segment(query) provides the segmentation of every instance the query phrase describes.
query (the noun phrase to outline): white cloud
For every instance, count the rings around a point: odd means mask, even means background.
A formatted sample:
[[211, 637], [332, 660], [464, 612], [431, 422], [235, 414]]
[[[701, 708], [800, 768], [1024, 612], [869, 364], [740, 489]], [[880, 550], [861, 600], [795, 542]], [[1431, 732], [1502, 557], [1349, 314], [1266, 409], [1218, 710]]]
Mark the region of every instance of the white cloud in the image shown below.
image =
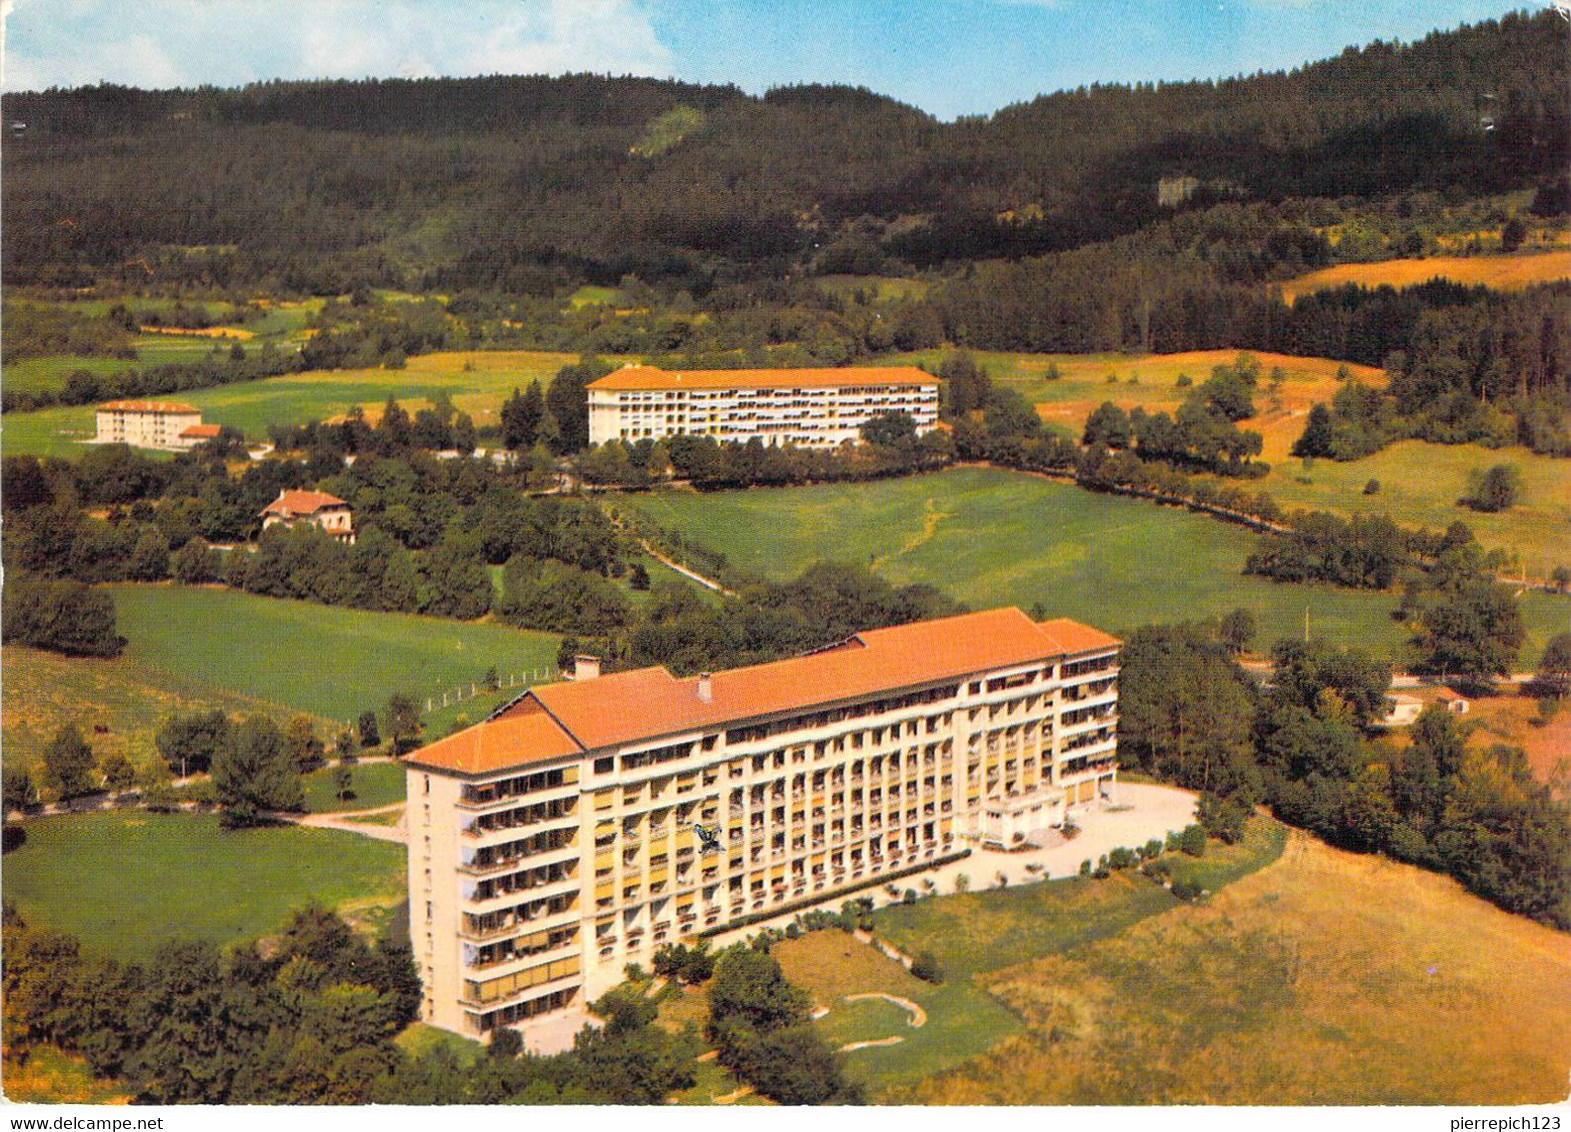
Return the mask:
[[208, 3], [186, 0], [51, 0], [47, 14], [39, 0], [23, 0], [0, 41], [5, 57], [4, 86], [12, 90], [109, 81], [145, 86], [232, 84], [270, 78], [460, 75], [581, 71], [670, 75], [674, 59], [637, 0], [472, 0], [466, 3], [424, 0], [254, 0], [243, 3]]

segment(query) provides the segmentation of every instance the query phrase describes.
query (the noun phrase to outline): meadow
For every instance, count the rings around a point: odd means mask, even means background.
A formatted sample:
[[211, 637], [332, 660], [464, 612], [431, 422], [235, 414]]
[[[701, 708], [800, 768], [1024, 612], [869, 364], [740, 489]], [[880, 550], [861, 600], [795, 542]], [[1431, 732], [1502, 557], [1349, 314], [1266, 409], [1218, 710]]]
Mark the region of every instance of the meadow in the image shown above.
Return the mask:
[[[1442, 445], [1407, 439], [1357, 461], [1344, 462], [1316, 459], [1307, 468], [1301, 460], [1278, 457], [1268, 476], [1250, 486], [1269, 492], [1283, 507], [1333, 511], [1345, 515], [1388, 515], [1403, 525], [1443, 529], [1458, 520], [1466, 523], [1484, 546], [1513, 553], [1529, 578], [1544, 579], [1557, 564], [1571, 565], [1571, 461], [1538, 455], [1522, 447], [1487, 449], [1478, 445]], [[1467, 492], [1469, 473], [1502, 463], [1514, 464], [1522, 475], [1522, 500], [1507, 511], [1489, 514], [1472, 511], [1456, 502]], [[1379, 483], [1377, 493], [1363, 493], [1371, 478]]]
[[1552, 1104], [1563, 1100], [1571, 1042], [1571, 1013], [1548, 1006], [1571, 997], [1571, 938], [1507, 913], [1467, 894], [1452, 880], [1377, 857], [1344, 853], [1295, 831], [1281, 860], [1227, 887], [1198, 906], [1179, 906], [1111, 936], [983, 975], [981, 982], [1024, 1021], [1023, 1030], [979, 1058], [887, 1096], [893, 1102], [935, 1104]]
[[[373, 420], [390, 395], [413, 413], [444, 392], [480, 426], [498, 423], [501, 405], [513, 391], [539, 379], [545, 386], [562, 366], [577, 360], [577, 355], [534, 351], [453, 351], [415, 356], [402, 370], [381, 368], [308, 371], [182, 393], [180, 399], [201, 409], [204, 421], [237, 428], [250, 440], [265, 441], [270, 424], [297, 424], [342, 416], [355, 406], [362, 406]], [[73, 406], [6, 414], [0, 420], [0, 437], [8, 454], [61, 455], [81, 454], [81, 442], [93, 436], [93, 406]]]
[[220, 588], [128, 585], [109, 587], [117, 604], [120, 633], [130, 641], [123, 658], [132, 666], [166, 678], [206, 685], [238, 695], [269, 701], [341, 722], [354, 720], [363, 710], [381, 709], [393, 691], [408, 694], [424, 709], [426, 697], [481, 678], [492, 665], [502, 674], [554, 667], [558, 637], [486, 623], [468, 623], [404, 614], [368, 612], [252, 595]]
[[336, 767], [328, 766], [303, 776], [306, 807], [312, 814], [364, 810], [405, 802], [405, 771], [402, 764], [395, 762], [358, 763], [350, 767], [351, 779], [347, 797], [339, 798], [334, 779]]
[[237, 831], [221, 830], [217, 815], [110, 811], [78, 815], [34, 818], [25, 822], [26, 842], [4, 857], [5, 894], [27, 918], [76, 935], [88, 951], [125, 960], [146, 959], [160, 943], [170, 938], [197, 939], [225, 945], [252, 940], [278, 930], [292, 910], [314, 900], [335, 908], [366, 930], [389, 929], [405, 896], [406, 851], [403, 846], [343, 832], [283, 826]]
[[236, 715], [266, 714], [282, 726], [298, 709], [251, 696], [224, 691], [204, 682], [199, 673], [185, 677], [123, 657], [115, 659], [67, 658], [54, 653], [8, 644], [0, 652], [0, 745], [6, 766], [21, 766], [36, 772], [39, 758], [58, 727], [71, 722], [80, 727], [98, 759], [115, 752], [125, 755], [139, 768], [157, 759], [152, 740], [159, 726], [171, 715], [219, 708]]
[[1373, 263], [1340, 264], [1302, 275], [1279, 285], [1285, 300], [1290, 304], [1300, 295], [1352, 283], [1372, 288], [1383, 285], [1404, 288], [1441, 278], [1468, 285], [1482, 285], [1499, 290], [1521, 290], [1534, 284], [1571, 277], [1571, 249], [1532, 253], [1477, 256], [1444, 256], [1387, 260]]
[[[966, 467], [892, 481], [709, 493], [663, 491], [626, 499], [644, 518], [725, 555], [734, 565], [768, 579], [789, 580], [818, 558], [864, 563], [895, 584], [929, 582], [974, 609], [1013, 604], [1028, 609], [1039, 603], [1052, 615], [1073, 617], [1121, 634], [1150, 622], [1192, 619], [1246, 607], [1259, 621], [1258, 643], [1303, 634], [1307, 611], [1310, 634], [1342, 644], [1356, 644], [1400, 662], [1409, 632], [1389, 617], [1397, 595], [1324, 586], [1284, 585], [1242, 575], [1242, 567], [1260, 536], [1217, 520], [1132, 499], [1087, 492], [1068, 484], [999, 469]], [[1549, 636], [1567, 627], [1571, 605], [1563, 598], [1531, 591], [1520, 598], [1529, 633], [1522, 663], [1535, 662]]]

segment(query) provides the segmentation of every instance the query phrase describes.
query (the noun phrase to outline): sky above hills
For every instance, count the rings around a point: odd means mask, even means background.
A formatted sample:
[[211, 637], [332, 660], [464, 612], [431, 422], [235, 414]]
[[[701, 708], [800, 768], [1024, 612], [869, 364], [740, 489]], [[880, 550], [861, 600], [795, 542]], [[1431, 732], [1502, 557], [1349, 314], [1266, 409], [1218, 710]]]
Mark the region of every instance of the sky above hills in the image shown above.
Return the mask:
[[983, 113], [1051, 91], [1093, 82], [1217, 77], [1300, 65], [1376, 39], [1413, 40], [1435, 29], [1497, 16], [1518, 6], [1496, 0], [461, 0], [0, 0], [5, 12], [3, 89], [11, 91], [107, 81], [146, 87], [233, 85], [274, 78], [460, 76], [493, 73], [610, 72], [739, 85], [754, 94], [780, 84], [810, 81], [864, 85], [943, 117]]

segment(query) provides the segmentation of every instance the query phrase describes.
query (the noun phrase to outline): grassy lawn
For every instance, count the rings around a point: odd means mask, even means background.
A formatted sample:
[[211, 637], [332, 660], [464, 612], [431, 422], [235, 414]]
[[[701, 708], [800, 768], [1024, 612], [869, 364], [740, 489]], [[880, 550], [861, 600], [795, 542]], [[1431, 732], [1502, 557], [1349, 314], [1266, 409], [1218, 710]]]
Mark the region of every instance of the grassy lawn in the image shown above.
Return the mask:
[[[1321, 586], [1282, 585], [1241, 575], [1245, 559], [1258, 543], [1258, 535], [1205, 517], [999, 469], [960, 468], [934, 474], [874, 483], [708, 493], [669, 491], [627, 497], [624, 502], [656, 523], [721, 552], [741, 568], [774, 579], [788, 579], [819, 558], [867, 563], [894, 583], [929, 582], [973, 608], [1042, 603], [1052, 614], [1075, 617], [1113, 632], [1127, 632], [1143, 624], [1201, 617], [1244, 606], [1257, 615], [1261, 643], [1302, 633], [1307, 609], [1312, 633], [1342, 644], [1358, 644], [1400, 661], [1408, 632], [1389, 617], [1397, 596]], [[1532, 592], [1521, 599], [1530, 635], [1521, 661], [1534, 663], [1548, 637], [1567, 627], [1571, 606], [1565, 599]]]
[[180, 680], [198, 681], [341, 721], [353, 720], [362, 711], [383, 706], [391, 692], [402, 691], [420, 700], [480, 677], [493, 664], [503, 674], [553, 666], [559, 639], [549, 634], [410, 615], [356, 611], [310, 603], [260, 597], [218, 588], [170, 586], [113, 586], [121, 633], [130, 640], [125, 656], [133, 665]]
[[422, 1023], [413, 1023], [400, 1033], [393, 1041], [412, 1057], [423, 1057], [439, 1049], [445, 1049], [452, 1054], [460, 1066], [472, 1065], [484, 1055], [486, 1047], [483, 1043], [452, 1032]]
[[[538, 379], [545, 383], [564, 365], [577, 360], [577, 355], [532, 351], [454, 352], [416, 356], [402, 370], [368, 369], [305, 372], [182, 393], [181, 398], [202, 410], [206, 422], [235, 427], [252, 439], [265, 439], [270, 423], [292, 424], [341, 415], [357, 404], [365, 407], [371, 417], [392, 395], [413, 412], [444, 391], [480, 425], [497, 422], [501, 404], [514, 390]], [[68, 455], [80, 453], [80, 441], [93, 435], [93, 406], [74, 406], [5, 414], [0, 423], [7, 454]]]
[[1571, 1013], [1546, 1006], [1571, 998], [1571, 938], [1487, 905], [1445, 878], [1373, 856], [1346, 854], [1296, 832], [1279, 862], [1230, 886], [1205, 903], [1147, 919], [1121, 933], [992, 973], [983, 982], [1025, 1021], [1017, 1038], [962, 1066], [891, 1094], [896, 1102], [968, 1104], [1522, 1104], [1562, 1101], [1571, 1052]]
[[406, 850], [401, 846], [341, 832], [288, 826], [241, 831], [221, 831], [217, 816], [120, 811], [31, 819], [26, 824], [26, 843], [4, 858], [5, 893], [27, 917], [74, 934], [92, 951], [124, 959], [144, 959], [167, 938], [187, 938], [231, 945], [277, 931], [292, 910], [313, 899], [338, 909], [365, 928], [387, 928], [405, 897]]
[[[1172, 895], [1137, 873], [1123, 870], [1102, 881], [1077, 877], [938, 897], [881, 909], [877, 914], [877, 932], [907, 954], [932, 950], [951, 980], [988, 972], [1046, 955], [1061, 954], [1094, 941], [1109, 938], [1152, 915], [1172, 909], [1178, 903]], [[1287, 830], [1277, 822], [1258, 818], [1251, 820], [1245, 840], [1234, 847], [1211, 841], [1203, 859], [1170, 853], [1174, 879], [1194, 879], [1212, 891], [1276, 860], [1283, 850]]]
[[235, 715], [267, 714], [282, 725], [299, 709], [219, 689], [206, 683], [200, 672], [179, 674], [162, 670], [126, 657], [110, 660], [66, 657], [21, 646], [7, 645], [0, 653], [0, 724], [0, 743], [6, 764], [33, 768], [59, 725], [77, 723], [99, 758], [118, 751], [140, 766], [158, 758], [152, 741], [159, 726], [171, 715], [221, 708]]
[[[890, 1036], [903, 1037], [901, 1044], [852, 1051], [842, 1056], [848, 1076], [867, 1085], [874, 1096], [897, 1083], [912, 1083], [984, 1052], [1018, 1028], [1018, 1022], [1006, 1009], [967, 979], [953, 979], [937, 987], [917, 979], [897, 963], [837, 930], [824, 930], [780, 943], [770, 951], [780, 962], [787, 978], [812, 992], [816, 1004], [829, 1007], [830, 1012], [816, 1024], [832, 1047]], [[844, 996], [867, 992], [887, 993], [915, 1001], [928, 1016], [922, 1028], [909, 1027], [907, 1011], [881, 1000], [843, 1001]]]
[[[332, 780], [337, 767], [325, 767], [304, 776], [307, 809], [312, 812], [339, 812], [375, 808], [405, 801], [405, 771], [400, 763], [355, 764], [349, 768], [352, 776], [349, 797], [342, 801]], [[397, 813], [389, 815], [396, 821]]]

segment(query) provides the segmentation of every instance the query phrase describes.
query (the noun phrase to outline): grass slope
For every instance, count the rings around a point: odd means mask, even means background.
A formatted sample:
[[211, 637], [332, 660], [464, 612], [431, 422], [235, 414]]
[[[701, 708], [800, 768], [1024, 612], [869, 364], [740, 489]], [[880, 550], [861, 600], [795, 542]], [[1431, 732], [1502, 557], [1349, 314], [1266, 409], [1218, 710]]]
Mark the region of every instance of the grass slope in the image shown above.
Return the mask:
[[549, 634], [410, 615], [356, 611], [302, 602], [265, 598], [224, 589], [165, 586], [113, 586], [121, 632], [129, 641], [125, 656], [135, 666], [179, 680], [198, 681], [341, 721], [351, 720], [364, 710], [381, 707], [395, 690], [420, 698], [481, 677], [492, 664], [503, 674], [553, 665], [559, 638]]
[[[181, 393], [181, 399], [202, 410], [205, 421], [235, 427], [252, 439], [265, 440], [269, 424], [293, 424], [345, 414], [354, 405], [364, 406], [371, 417], [391, 395], [412, 411], [427, 405], [437, 393], [446, 393], [480, 425], [497, 423], [501, 405], [514, 389], [540, 379], [543, 385], [564, 365], [577, 360], [577, 355], [533, 351], [437, 352], [412, 358], [403, 370], [381, 368], [306, 372]], [[0, 424], [7, 454], [80, 455], [81, 441], [91, 437], [94, 429], [92, 405], [5, 414]]]
[[[348, 798], [339, 799], [333, 777], [337, 767], [328, 766], [303, 776], [307, 810], [318, 813], [351, 811], [377, 808], [405, 801], [405, 771], [400, 763], [363, 763], [350, 767], [351, 780]], [[388, 815], [396, 823], [397, 811]]]
[[1025, 1031], [978, 1059], [893, 1096], [905, 1103], [1008, 1104], [1511, 1104], [1558, 1102], [1564, 1095], [1571, 1043], [1571, 1014], [1552, 1006], [1571, 997], [1571, 937], [1507, 914], [1464, 892], [1451, 880], [1376, 857], [1343, 853], [1295, 832], [1281, 862], [1229, 887], [1201, 906], [1181, 908], [1075, 950], [1023, 963], [987, 976], [986, 985], [1025, 1020]]
[[[648, 519], [723, 553], [736, 565], [769, 578], [786, 580], [819, 558], [868, 563], [894, 583], [930, 582], [974, 608], [1042, 603], [1052, 614], [1075, 617], [1119, 633], [1146, 623], [1195, 618], [1243, 606], [1259, 618], [1261, 642], [1302, 633], [1306, 608], [1312, 633], [1343, 644], [1360, 644], [1390, 658], [1401, 659], [1408, 631], [1388, 617], [1396, 596], [1319, 586], [1279, 585], [1240, 573], [1259, 536], [1205, 517], [1124, 498], [1090, 493], [1067, 484], [995, 469], [962, 468], [899, 480], [715, 493], [659, 492], [627, 499]], [[1571, 607], [1562, 599], [1535, 593], [1521, 598], [1530, 636], [1522, 661], [1532, 664], [1550, 635], [1565, 628]]]
[[365, 926], [388, 926], [405, 895], [406, 852], [403, 846], [340, 832], [290, 826], [223, 832], [215, 815], [115, 811], [27, 820], [25, 844], [4, 857], [5, 890], [25, 916], [78, 936], [86, 949], [124, 959], [144, 959], [166, 938], [188, 938], [227, 944], [258, 938], [279, 928], [291, 910], [313, 899], [340, 910]]
[[1438, 277], [1469, 285], [1483, 285], [1500, 290], [1520, 290], [1537, 283], [1571, 277], [1571, 251], [1556, 250], [1547, 252], [1504, 255], [1453, 257], [1443, 256], [1420, 259], [1396, 259], [1370, 263], [1336, 265], [1303, 275], [1280, 285], [1283, 296], [1290, 304], [1300, 295], [1353, 283], [1372, 288], [1384, 285], [1400, 288], [1418, 285]]
[[220, 708], [238, 715], [265, 713], [283, 725], [298, 709], [211, 687], [197, 674], [181, 676], [124, 657], [113, 660], [74, 658], [9, 644], [0, 653], [0, 722], [4, 722], [0, 742], [6, 764], [34, 767], [58, 726], [76, 722], [99, 758], [114, 752], [123, 753], [139, 766], [156, 758], [152, 739], [161, 723], [173, 714]]

